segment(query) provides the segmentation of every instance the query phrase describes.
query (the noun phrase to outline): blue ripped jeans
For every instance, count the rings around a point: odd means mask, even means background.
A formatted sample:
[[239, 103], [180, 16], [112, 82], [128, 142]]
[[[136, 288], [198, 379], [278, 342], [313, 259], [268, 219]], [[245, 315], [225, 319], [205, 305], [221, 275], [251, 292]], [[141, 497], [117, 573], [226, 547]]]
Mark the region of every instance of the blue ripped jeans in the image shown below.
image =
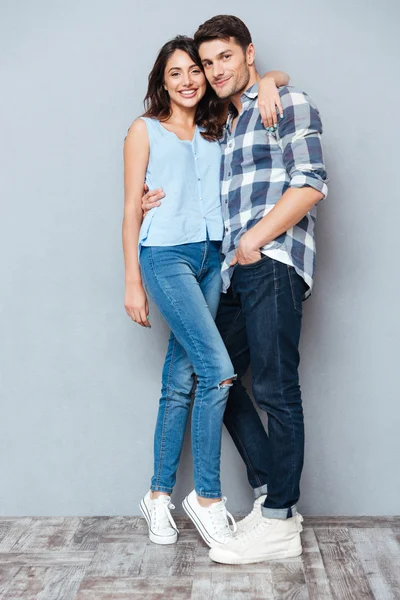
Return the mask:
[[223, 418], [230, 385], [222, 382], [234, 378], [234, 370], [227, 351], [214, 321], [219, 304], [221, 288], [219, 242], [207, 241], [167, 247], [141, 247], [140, 263], [143, 282], [148, 293], [154, 301], [171, 330], [168, 348], [162, 376], [162, 388], [154, 441], [154, 472], [150, 490], [171, 493], [175, 483], [191, 401], [195, 373], [197, 382], [193, 407], [191, 428], [195, 489], [199, 496], [211, 498], [221, 498], [220, 471], [221, 442]]

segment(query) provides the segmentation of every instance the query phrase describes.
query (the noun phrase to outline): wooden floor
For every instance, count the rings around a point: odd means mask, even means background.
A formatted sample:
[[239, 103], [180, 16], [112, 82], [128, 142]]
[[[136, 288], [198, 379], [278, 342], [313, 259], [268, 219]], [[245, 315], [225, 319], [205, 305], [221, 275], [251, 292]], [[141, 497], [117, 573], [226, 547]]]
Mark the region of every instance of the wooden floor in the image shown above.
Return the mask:
[[176, 518], [181, 533], [178, 543], [167, 547], [156, 546], [147, 540], [147, 529], [143, 519], [134, 517], [100, 517], [96, 518], [0, 518], [0, 600], [104, 600], [108, 599], [175, 600], [236, 600], [291, 599], [302, 600], [355, 599], [400, 600], [400, 518], [305, 518], [302, 536], [304, 552], [301, 557], [284, 561], [242, 566], [228, 566], [213, 564], [208, 557], [208, 550], [186, 518]]

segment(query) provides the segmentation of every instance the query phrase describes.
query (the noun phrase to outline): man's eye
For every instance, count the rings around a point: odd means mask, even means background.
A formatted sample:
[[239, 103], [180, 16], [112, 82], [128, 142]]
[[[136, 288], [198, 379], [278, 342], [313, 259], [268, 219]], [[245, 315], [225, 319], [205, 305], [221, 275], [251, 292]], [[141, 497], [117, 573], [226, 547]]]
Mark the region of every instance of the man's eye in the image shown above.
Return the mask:
[[223, 57], [224, 59], [228, 59], [232, 56], [230, 55], [224, 55]]

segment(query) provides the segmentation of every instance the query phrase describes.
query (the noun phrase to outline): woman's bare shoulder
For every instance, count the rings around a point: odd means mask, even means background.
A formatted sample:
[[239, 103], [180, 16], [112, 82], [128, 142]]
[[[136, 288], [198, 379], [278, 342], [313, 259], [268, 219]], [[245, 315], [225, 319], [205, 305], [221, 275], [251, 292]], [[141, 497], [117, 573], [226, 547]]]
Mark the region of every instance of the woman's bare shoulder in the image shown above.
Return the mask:
[[129, 140], [134, 138], [137, 139], [137, 138], [145, 140], [148, 139], [147, 127], [145, 122], [143, 118], [137, 117], [132, 123], [128, 129], [125, 140]]

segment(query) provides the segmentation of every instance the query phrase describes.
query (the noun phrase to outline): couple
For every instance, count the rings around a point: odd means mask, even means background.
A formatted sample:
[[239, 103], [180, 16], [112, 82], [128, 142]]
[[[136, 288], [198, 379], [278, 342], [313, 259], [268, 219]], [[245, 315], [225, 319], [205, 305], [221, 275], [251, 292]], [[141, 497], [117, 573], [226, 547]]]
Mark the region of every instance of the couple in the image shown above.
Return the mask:
[[[287, 85], [288, 77], [275, 73], [278, 91], [269, 73], [261, 80], [255, 66], [255, 51], [249, 31], [239, 18], [220, 14], [202, 24], [193, 39], [179, 36], [162, 47], [149, 78], [146, 113], [132, 123], [124, 143], [125, 179], [125, 204], [123, 233], [126, 279], [125, 309], [134, 322], [149, 328], [147, 291], [172, 330], [162, 376], [162, 389], [154, 440], [154, 471], [150, 490], [139, 503], [148, 524], [150, 540], [161, 545], [177, 542], [178, 532], [170, 511], [173, 507], [169, 499], [174, 487], [194, 385], [195, 389], [191, 426], [195, 489], [183, 500], [183, 507], [210, 548], [210, 558], [219, 563], [240, 564], [297, 556], [302, 552], [300, 536], [302, 516], [296, 512], [304, 450], [303, 412], [298, 376], [302, 301], [312, 293], [315, 261], [314, 228], [317, 204], [328, 192], [320, 137], [322, 128], [318, 110], [306, 94]], [[246, 466], [255, 497], [253, 511], [237, 525], [226, 508], [220, 485], [220, 459], [222, 423], [226, 426]], [[268, 434], [240, 380], [251, 365], [255, 403], [268, 414]], [[142, 198], [144, 180], [150, 191]]]

